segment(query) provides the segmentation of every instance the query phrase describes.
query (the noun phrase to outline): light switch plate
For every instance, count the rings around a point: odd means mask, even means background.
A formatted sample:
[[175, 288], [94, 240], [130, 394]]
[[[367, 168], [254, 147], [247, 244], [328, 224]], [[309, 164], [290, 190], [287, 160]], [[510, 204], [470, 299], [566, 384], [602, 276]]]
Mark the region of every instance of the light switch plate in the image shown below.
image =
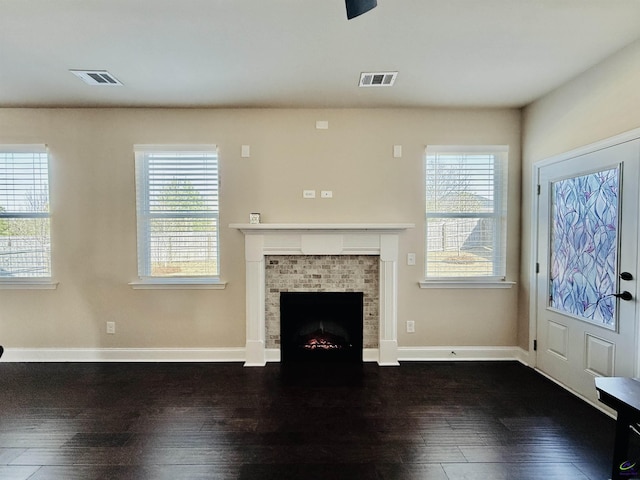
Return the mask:
[[316, 191], [314, 190], [303, 190], [303, 198], [308, 199], [312, 199], [316, 197]]

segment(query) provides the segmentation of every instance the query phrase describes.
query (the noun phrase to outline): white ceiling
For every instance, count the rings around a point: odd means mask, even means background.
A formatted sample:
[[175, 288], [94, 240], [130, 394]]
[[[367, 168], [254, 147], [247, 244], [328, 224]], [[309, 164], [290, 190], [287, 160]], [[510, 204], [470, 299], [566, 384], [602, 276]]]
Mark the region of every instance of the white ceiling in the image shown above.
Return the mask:
[[[378, 7], [348, 22], [343, 0], [0, 0], [0, 106], [196, 106], [219, 107], [406, 107], [411, 106], [520, 107], [554, 89], [640, 37], [640, 0], [378, 0]], [[70, 73], [70, 69], [106, 69], [123, 83], [122, 87], [90, 87]], [[357, 88], [361, 71], [399, 71], [394, 88]]]

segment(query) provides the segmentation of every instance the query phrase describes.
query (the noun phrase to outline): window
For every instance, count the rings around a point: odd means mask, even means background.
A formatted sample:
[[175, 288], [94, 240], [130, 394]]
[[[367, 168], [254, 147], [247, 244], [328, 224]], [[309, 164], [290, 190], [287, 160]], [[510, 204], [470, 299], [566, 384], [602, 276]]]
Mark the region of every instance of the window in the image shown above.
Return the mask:
[[136, 161], [137, 219], [138, 241], [138, 271], [141, 279], [148, 282], [187, 283], [199, 283], [216, 282], [219, 276], [219, 212], [218, 189], [219, 185], [217, 148], [213, 145], [179, 146], [159, 146], [139, 145], [135, 147]]
[[0, 282], [18, 281], [27, 279], [40, 280], [51, 277], [51, 253], [50, 230], [48, 158], [46, 145], [0, 145]]
[[428, 146], [426, 153], [426, 249], [425, 280], [496, 281], [505, 281], [506, 238], [506, 187], [508, 146], [459, 147], [449, 146]]

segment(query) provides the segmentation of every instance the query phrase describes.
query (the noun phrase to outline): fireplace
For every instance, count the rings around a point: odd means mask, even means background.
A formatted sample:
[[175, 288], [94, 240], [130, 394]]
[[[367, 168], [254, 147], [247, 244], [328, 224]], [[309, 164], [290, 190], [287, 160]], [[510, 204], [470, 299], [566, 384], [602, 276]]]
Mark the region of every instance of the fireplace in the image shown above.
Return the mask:
[[281, 360], [283, 364], [298, 362], [341, 362], [362, 363], [363, 329], [363, 292], [280, 292]]
[[415, 224], [231, 224], [230, 228], [238, 228], [245, 236], [246, 294], [246, 366], [264, 366], [267, 361], [278, 361], [282, 358], [279, 350], [267, 347], [265, 313], [265, 303], [267, 292], [265, 281], [265, 257], [273, 255], [301, 255], [305, 256], [354, 255], [378, 256], [379, 265], [378, 322], [378, 337], [377, 348], [363, 348], [363, 360], [376, 360], [379, 365], [398, 365], [397, 324], [397, 266], [399, 251], [399, 234], [409, 228], [414, 228]]

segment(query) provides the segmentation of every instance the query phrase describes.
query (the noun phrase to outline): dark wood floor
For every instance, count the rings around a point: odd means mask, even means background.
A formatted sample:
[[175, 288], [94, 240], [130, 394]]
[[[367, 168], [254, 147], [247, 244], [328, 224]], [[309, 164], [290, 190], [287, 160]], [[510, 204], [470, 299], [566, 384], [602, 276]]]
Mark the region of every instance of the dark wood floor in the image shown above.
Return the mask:
[[0, 479], [83, 479], [172, 479], [450, 479], [498, 480], [503, 479], [609, 479], [615, 422], [528, 368], [516, 362], [403, 363], [400, 367], [378, 367], [375, 363], [349, 369], [316, 368], [311, 371], [282, 370], [278, 363], [262, 368], [245, 368], [240, 364], [22, 364], [0, 363]]

